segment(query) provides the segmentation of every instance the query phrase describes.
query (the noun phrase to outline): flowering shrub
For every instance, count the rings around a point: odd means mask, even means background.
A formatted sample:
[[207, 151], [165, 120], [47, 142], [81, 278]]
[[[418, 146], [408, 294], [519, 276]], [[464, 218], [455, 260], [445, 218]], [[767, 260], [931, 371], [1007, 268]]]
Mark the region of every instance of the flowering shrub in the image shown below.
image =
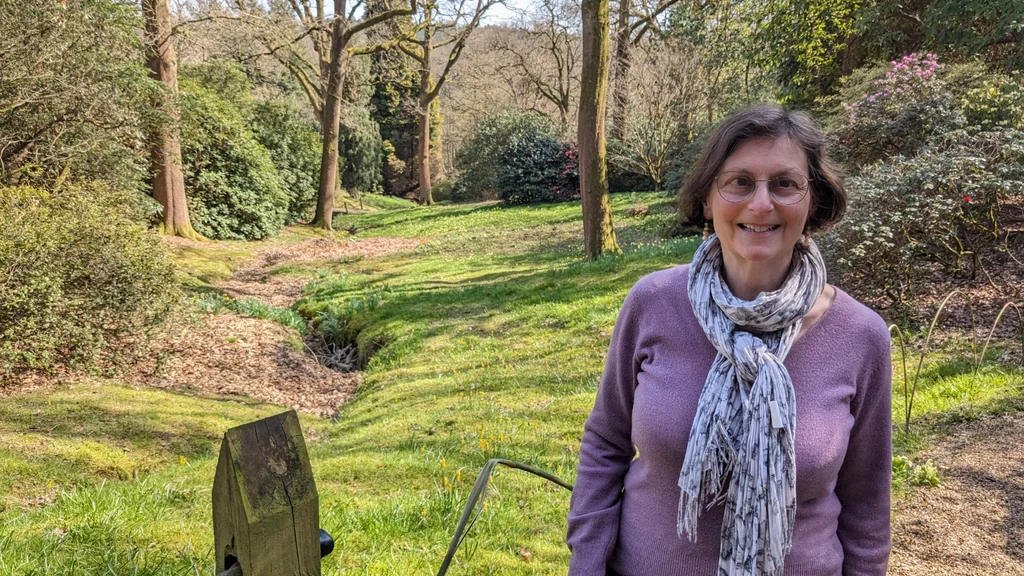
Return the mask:
[[943, 65], [939, 64], [934, 54], [920, 54], [914, 53], [892, 62], [885, 76], [874, 81], [869, 92], [864, 94], [857, 100], [843, 106], [848, 116], [844, 125], [835, 132], [834, 138], [838, 145], [836, 152], [838, 157], [849, 164], [860, 165], [893, 156], [915, 154], [931, 138], [963, 127], [965, 122], [953, 96], [940, 76]]
[[897, 156], [886, 162], [869, 164], [847, 182], [851, 198], [849, 215], [823, 243], [846, 286], [863, 296], [881, 296], [898, 305], [912, 296], [916, 285], [935, 269], [943, 269], [947, 273], [973, 276], [978, 272], [982, 257], [990, 254], [999, 241], [1001, 233], [998, 206], [1024, 199], [1024, 132], [1013, 130], [978, 132], [959, 130], [936, 139], [912, 156]]

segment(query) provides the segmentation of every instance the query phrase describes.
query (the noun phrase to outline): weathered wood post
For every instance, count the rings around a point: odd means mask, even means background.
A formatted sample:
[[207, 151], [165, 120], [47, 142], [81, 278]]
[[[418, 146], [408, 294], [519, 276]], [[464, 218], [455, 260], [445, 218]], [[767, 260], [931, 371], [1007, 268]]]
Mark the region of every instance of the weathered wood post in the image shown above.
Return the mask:
[[213, 519], [218, 574], [236, 563], [244, 576], [320, 576], [321, 555], [317, 492], [304, 440], [295, 410], [229, 429], [223, 440], [213, 487]]

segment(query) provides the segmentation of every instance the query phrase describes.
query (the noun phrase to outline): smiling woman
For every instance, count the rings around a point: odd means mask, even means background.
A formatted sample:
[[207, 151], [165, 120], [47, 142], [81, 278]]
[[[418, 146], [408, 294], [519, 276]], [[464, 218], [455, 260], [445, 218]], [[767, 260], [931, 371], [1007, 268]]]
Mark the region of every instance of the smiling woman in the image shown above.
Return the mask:
[[889, 334], [881, 317], [827, 283], [823, 259], [809, 235], [838, 222], [845, 210], [845, 194], [837, 172], [824, 152], [822, 135], [807, 115], [765, 105], [734, 114], [717, 127], [681, 194], [680, 213], [689, 224], [704, 225], [706, 237], [691, 264], [657, 272], [640, 280], [628, 294], [616, 324], [595, 406], [585, 426], [569, 518], [570, 574], [609, 574], [659, 576], [885, 574], [889, 551], [889, 490], [891, 463]]

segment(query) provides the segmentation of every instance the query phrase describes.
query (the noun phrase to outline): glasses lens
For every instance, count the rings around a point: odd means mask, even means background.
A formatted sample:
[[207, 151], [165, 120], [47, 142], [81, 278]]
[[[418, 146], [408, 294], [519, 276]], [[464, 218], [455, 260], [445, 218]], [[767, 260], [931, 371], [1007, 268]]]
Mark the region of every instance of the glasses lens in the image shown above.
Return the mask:
[[798, 175], [776, 177], [769, 182], [769, 190], [774, 199], [779, 202], [785, 204], [791, 204], [799, 202], [803, 197], [807, 190], [807, 179]]
[[[730, 202], [742, 202], [746, 200], [755, 192], [758, 181], [748, 174], [739, 172], [725, 172], [716, 177], [718, 192], [723, 199]], [[787, 175], [777, 177], [767, 181], [769, 191], [774, 200], [783, 204], [791, 204], [799, 202], [806, 193], [808, 186], [807, 179], [800, 175]]]
[[736, 173], [726, 172], [717, 177], [718, 190], [723, 199], [730, 202], [742, 202], [752, 194], [756, 186], [756, 181], [748, 175], [741, 173]]

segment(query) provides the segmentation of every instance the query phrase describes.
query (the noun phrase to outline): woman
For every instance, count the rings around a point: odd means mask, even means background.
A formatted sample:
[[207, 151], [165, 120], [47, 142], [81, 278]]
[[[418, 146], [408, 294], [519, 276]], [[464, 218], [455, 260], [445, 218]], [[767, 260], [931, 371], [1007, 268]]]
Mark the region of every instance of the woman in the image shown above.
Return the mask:
[[676, 576], [781, 574], [794, 575], [884, 575], [889, 553], [889, 499], [891, 464], [890, 361], [889, 334], [882, 318], [827, 282], [822, 258], [809, 235], [834, 225], [845, 213], [845, 194], [836, 169], [824, 151], [822, 135], [808, 116], [765, 104], [733, 115], [717, 126], [682, 191], [679, 211], [686, 222], [704, 226], [706, 238], [690, 264], [654, 273], [640, 280], [627, 296], [614, 329], [604, 375], [582, 439], [576, 487], [572, 497], [567, 540], [572, 552], [570, 575]]

